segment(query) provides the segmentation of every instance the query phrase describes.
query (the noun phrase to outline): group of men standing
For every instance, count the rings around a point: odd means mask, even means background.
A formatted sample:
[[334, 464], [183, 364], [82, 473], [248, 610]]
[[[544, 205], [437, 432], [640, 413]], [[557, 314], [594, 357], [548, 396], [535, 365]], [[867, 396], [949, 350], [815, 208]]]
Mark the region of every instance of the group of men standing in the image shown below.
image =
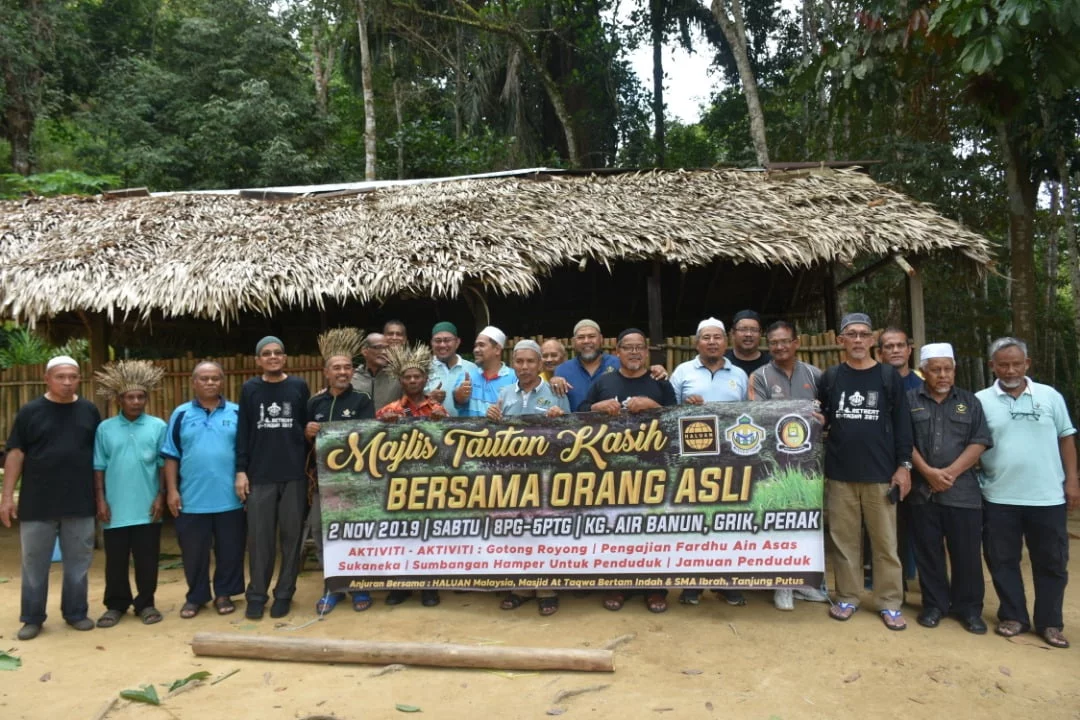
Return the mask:
[[[119, 403], [119, 415], [102, 422], [94, 405], [77, 395], [80, 370], [72, 358], [56, 357], [46, 366], [46, 394], [19, 410], [9, 440], [0, 521], [21, 517], [23, 574], [20, 640], [37, 636], [45, 619], [48, 565], [58, 535], [64, 560], [62, 615], [76, 629], [89, 630], [87, 583], [96, 515], [105, 525], [106, 609], [96, 626], [111, 627], [132, 608], [146, 625], [162, 620], [154, 605], [161, 517], [166, 508], [175, 517], [188, 591], [179, 615], [191, 619], [209, 602], [222, 616], [237, 610], [232, 598], [244, 592], [247, 618], [282, 617], [291, 612], [307, 519], [321, 556], [320, 503], [312, 459], [312, 442], [324, 422], [374, 418], [393, 423], [404, 417], [502, 417], [575, 412], [636, 413], [679, 404], [803, 399], [815, 401], [824, 427], [827, 524], [836, 582], [830, 617], [845, 622], [857, 611], [863, 591], [864, 529], [869, 541], [874, 602], [886, 628], [903, 631], [904, 574], [896, 508], [901, 502], [922, 592], [921, 626], [933, 627], [952, 614], [971, 632], [984, 634], [982, 550], [1000, 601], [996, 633], [1008, 637], [1034, 628], [1051, 647], [1066, 647], [1061, 610], [1067, 575], [1066, 511], [1080, 505], [1073, 426], [1060, 393], [1027, 377], [1027, 347], [1015, 338], [1001, 338], [989, 348], [996, 383], [976, 395], [955, 387], [955, 359], [948, 343], [923, 346], [917, 374], [907, 367], [912, 348], [904, 332], [891, 327], [875, 338], [868, 315], [845, 315], [838, 332], [847, 359], [824, 372], [798, 359], [799, 339], [793, 324], [779, 320], [763, 330], [760, 317], [749, 309], [735, 315], [730, 349], [726, 326], [715, 317], [700, 321], [695, 336], [697, 356], [668, 372], [650, 363], [646, 333], [629, 327], [618, 334], [615, 354], [604, 353], [600, 325], [586, 318], [574, 325], [572, 359], [558, 341], [519, 341], [504, 364], [505, 333], [490, 325], [476, 335], [472, 361], [460, 357], [458, 328], [445, 321], [432, 327], [431, 343], [409, 347], [405, 324], [392, 320], [377, 334], [342, 327], [319, 336], [326, 386], [312, 396], [304, 380], [288, 375], [283, 341], [265, 336], [254, 348], [260, 375], [246, 382], [236, 404], [223, 398], [224, 370], [214, 362], [201, 362], [192, 372], [193, 399], [174, 409], [167, 424], [145, 414], [146, 397], [162, 376], [148, 361], [114, 362], [98, 376], [100, 386]], [[535, 595], [542, 615], [558, 611], [555, 592], [518, 592], [505, 595], [500, 606], [509, 611]], [[1021, 549], [1027, 543], [1037, 597], [1032, 625], [1020, 572]], [[791, 611], [794, 597], [827, 602], [824, 592], [777, 590], [775, 607]], [[667, 610], [666, 591], [647, 591], [644, 604], [652, 613]], [[344, 595], [325, 592], [316, 606], [320, 613], [330, 612]], [[612, 591], [603, 598], [605, 608], [619, 610], [628, 594]], [[352, 593], [354, 611], [372, 606], [368, 593]], [[701, 591], [687, 588], [679, 601], [698, 605]], [[730, 605], [746, 603], [740, 592], [721, 593]], [[128, 583], [129, 557], [134, 560], [137, 595]], [[422, 592], [423, 605], [438, 605], [437, 591]], [[388, 604], [403, 602], [410, 593], [392, 592]], [[22, 477], [18, 510], [12, 493]], [[244, 590], [245, 547], [249, 582]]]

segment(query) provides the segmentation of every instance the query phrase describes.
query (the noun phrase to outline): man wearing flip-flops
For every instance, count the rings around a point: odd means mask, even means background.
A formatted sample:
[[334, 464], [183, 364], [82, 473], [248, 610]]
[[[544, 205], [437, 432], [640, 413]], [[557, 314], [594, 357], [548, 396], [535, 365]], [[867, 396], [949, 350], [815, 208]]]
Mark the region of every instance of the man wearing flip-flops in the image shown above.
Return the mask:
[[870, 538], [873, 557], [873, 590], [875, 605], [887, 629], [897, 631], [907, 629], [900, 610], [903, 597], [902, 571], [897, 549], [897, 529], [895, 504], [909, 492], [913, 442], [910, 415], [900, 376], [892, 366], [876, 362], [869, 352], [874, 339], [870, 317], [862, 313], [850, 313], [842, 318], [839, 339], [846, 352], [846, 361], [826, 371], [818, 382], [818, 397], [828, 436], [826, 440], [825, 467], [829, 535], [833, 543], [836, 601], [828, 610], [833, 620], [848, 621], [857, 610], [863, 589], [862, 528], [864, 522]]
[[[1063, 397], [1052, 387], [1034, 382], [1027, 375], [1030, 364], [1026, 343], [1007, 336], [993, 342], [990, 349], [990, 365], [997, 379], [993, 385], [977, 393], [989, 426], [994, 445], [981, 456], [983, 473], [981, 483], [984, 506], [984, 537], [990, 573], [1000, 602], [996, 634], [1009, 638], [1033, 629], [1053, 648], [1070, 647], [1063, 633], [1063, 600], [1068, 578], [1069, 535], [1067, 529], [1067, 512], [1080, 507], [1080, 483], [1077, 466], [1076, 432]], [[1023, 545], [1027, 545], [1035, 596], [1033, 624], [1028, 612], [1021, 569]]]
[[[163, 467], [164, 460], [159, 453], [168, 427], [164, 421], [145, 412], [149, 392], [157, 386], [165, 370], [144, 359], [110, 363], [96, 374], [100, 394], [117, 401], [120, 413], [99, 424], [96, 432], [94, 454], [94, 477], [98, 519], [103, 523], [105, 558], [105, 613], [96, 621], [99, 628], [115, 627], [131, 607], [145, 625], [161, 622], [163, 616], [155, 607], [154, 599], [157, 586], [162, 514], [165, 508], [166, 486]], [[137, 594], [132, 596], [129, 578], [129, 562], [133, 565]]]

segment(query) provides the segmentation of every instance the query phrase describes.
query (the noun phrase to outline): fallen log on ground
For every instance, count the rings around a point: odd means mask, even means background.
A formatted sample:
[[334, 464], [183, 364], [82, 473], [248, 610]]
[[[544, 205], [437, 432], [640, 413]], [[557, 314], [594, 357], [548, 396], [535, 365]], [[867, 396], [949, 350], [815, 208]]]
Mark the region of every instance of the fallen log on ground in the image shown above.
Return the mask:
[[195, 655], [270, 660], [334, 663], [351, 663], [384, 665], [398, 663], [407, 665], [514, 670], [567, 670], [601, 672], [614, 672], [614, 654], [611, 650], [556, 648], [480, 646], [411, 642], [386, 642], [286, 637], [253, 636], [244, 634], [202, 632], [193, 636], [192, 647]]

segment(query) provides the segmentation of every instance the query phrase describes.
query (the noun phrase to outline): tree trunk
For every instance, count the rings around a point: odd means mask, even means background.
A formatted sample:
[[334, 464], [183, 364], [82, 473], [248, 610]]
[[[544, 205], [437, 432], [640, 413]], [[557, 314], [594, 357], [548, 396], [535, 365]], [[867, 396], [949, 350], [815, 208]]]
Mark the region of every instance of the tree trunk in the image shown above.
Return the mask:
[[1032, 181], [1029, 161], [1018, 139], [1012, 136], [1008, 123], [1003, 120], [998, 122], [998, 134], [1006, 164], [1006, 176], [1011, 270], [1010, 297], [1012, 312], [1012, 334], [1033, 344], [1038, 342], [1036, 330], [1036, 312], [1037, 294], [1035, 270], [1034, 239], [1035, 185]]
[[334, 48], [332, 42], [326, 44], [325, 51], [323, 46], [325, 39], [323, 35], [321, 23], [317, 20], [313, 23], [312, 36], [312, 69], [315, 88], [315, 96], [317, 108], [320, 114], [324, 116], [328, 113], [328, 88], [330, 76], [333, 70], [334, 58]]
[[750, 64], [746, 39], [746, 33], [741, 0], [713, 0], [712, 10], [731, 49], [739, 73], [740, 81], [748, 107], [751, 135], [759, 165], [766, 168], [769, 163], [769, 155], [767, 145], [765, 120], [759, 97], [757, 83]]
[[393, 42], [390, 42], [388, 46], [389, 59], [393, 81], [392, 88], [398, 139], [396, 150], [397, 179], [405, 179], [404, 159], [403, 109], [402, 104], [402, 92], [400, 80], [397, 75]]
[[666, 160], [666, 150], [663, 85], [664, 75], [663, 64], [664, 16], [664, 8], [662, 0], [650, 0], [650, 17], [653, 60], [653, 95], [652, 104], [655, 128], [654, 133], [655, 155], [655, 163], [657, 167], [664, 167]]
[[367, 30], [366, 7], [365, 0], [356, 0], [357, 21], [361, 56], [361, 68], [365, 121], [365, 180], [376, 180], [376, 129], [375, 106], [372, 75], [372, 61]]
[[4, 134], [11, 147], [11, 165], [13, 172], [25, 176], [30, 175], [32, 170], [31, 157], [31, 141], [35, 120], [33, 111], [22, 97], [13, 97], [9, 95], [8, 106], [6, 110], [3, 124]]
[[1044, 375], [1050, 385], [1057, 385], [1056, 368], [1056, 338], [1058, 330], [1055, 320], [1054, 306], [1056, 302], [1059, 259], [1061, 217], [1061, 210], [1058, 185], [1049, 182], [1051, 197], [1049, 218], [1051, 225], [1047, 238], [1046, 265], [1046, 281], [1043, 301], [1046, 315], [1043, 324], [1042, 346], [1043, 363], [1048, 372]]

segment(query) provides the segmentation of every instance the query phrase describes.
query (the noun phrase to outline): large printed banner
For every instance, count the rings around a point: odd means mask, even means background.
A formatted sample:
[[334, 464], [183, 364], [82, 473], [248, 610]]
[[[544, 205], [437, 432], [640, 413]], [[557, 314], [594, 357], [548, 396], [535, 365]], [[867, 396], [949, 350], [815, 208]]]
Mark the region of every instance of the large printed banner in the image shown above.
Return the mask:
[[812, 421], [809, 401], [685, 405], [633, 415], [578, 414], [555, 419], [538, 416], [510, 418], [498, 423], [479, 418], [413, 419], [390, 424], [372, 420], [324, 424], [316, 441], [324, 536], [324, 571], [330, 590], [427, 589], [495, 590], [521, 588], [577, 589], [682, 587], [762, 589], [821, 585], [824, 568], [820, 426]]

